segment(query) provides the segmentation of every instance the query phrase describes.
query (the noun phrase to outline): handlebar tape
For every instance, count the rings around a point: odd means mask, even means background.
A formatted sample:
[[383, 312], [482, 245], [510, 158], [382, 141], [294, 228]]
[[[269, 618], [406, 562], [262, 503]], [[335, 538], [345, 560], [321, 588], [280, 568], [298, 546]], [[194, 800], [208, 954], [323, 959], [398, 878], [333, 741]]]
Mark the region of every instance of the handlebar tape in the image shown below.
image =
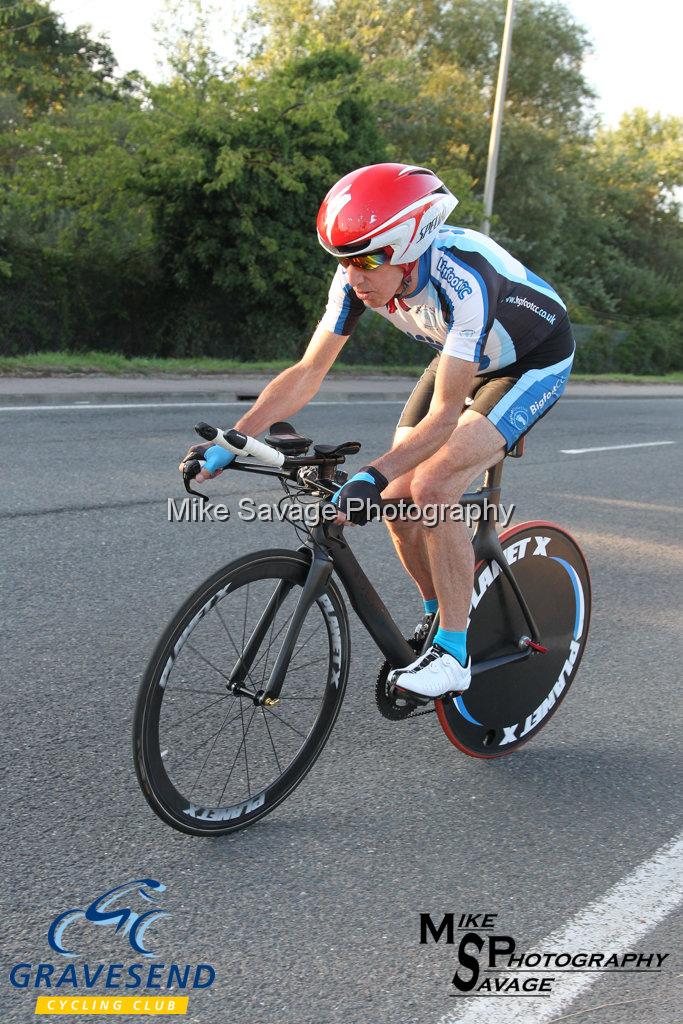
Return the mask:
[[233, 428], [226, 431], [221, 431], [205, 423], [196, 424], [195, 430], [201, 437], [223, 447], [235, 455], [249, 455], [265, 465], [280, 468], [285, 460], [285, 455], [268, 445]]

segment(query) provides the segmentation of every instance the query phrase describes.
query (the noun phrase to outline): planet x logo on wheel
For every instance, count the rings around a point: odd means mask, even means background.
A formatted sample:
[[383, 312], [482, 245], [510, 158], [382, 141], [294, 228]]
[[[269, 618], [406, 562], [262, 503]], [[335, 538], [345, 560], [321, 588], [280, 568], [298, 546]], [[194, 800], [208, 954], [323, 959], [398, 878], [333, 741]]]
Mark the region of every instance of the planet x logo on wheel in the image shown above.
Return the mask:
[[184, 629], [176, 642], [159, 679], [158, 685], [163, 689], [166, 686], [170, 672], [177, 657], [185, 643], [198, 621], [202, 619], [230, 589], [230, 584], [219, 591], [197, 612]]
[[[521, 721], [502, 726], [504, 734], [497, 745], [502, 747], [520, 740], [542, 723], [560, 698], [573, 673], [580, 652], [584, 626], [586, 602], [581, 581], [574, 568], [565, 559], [552, 555], [548, 550], [551, 538], [543, 535], [536, 535], [511, 542], [503, 550], [509, 566], [527, 556], [551, 558], [567, 572], [574, 593], [575, 613], [571, 640], [565, 661], [552, 687], [538, 706]], [[496, 563], [485, 567], [475, 585], [471, 604], [472, 610], [476, 608], [493, 582], [501, 573]], [[480, 725], [460, 707], [461, 714], [476, 724]]]

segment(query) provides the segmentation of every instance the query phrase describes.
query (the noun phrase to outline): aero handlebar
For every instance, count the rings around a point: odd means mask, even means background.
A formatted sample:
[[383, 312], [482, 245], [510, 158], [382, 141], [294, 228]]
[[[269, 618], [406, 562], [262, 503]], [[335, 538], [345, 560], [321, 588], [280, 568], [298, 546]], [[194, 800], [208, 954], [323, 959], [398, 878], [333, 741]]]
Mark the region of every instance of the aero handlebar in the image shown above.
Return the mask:
[[250, 455], [262, 464], [277, 468], [281, 468], [285, 460], [284, 454], [268, 445], [235, 429], [222, 431], [203, 422], [195, 425], [195, 431], [206, 440], [221, 446], [236, 455]]

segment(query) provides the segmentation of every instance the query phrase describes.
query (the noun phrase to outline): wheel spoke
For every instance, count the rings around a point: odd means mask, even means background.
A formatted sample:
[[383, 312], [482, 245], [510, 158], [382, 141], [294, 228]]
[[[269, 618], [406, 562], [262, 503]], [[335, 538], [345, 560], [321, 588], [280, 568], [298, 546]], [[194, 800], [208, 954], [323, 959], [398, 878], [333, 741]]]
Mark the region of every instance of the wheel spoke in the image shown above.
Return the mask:
[[[179, 762], [174, 762], [174, 767], [179, 768], [188, 761], [190, 757], [191, 757], [207, 743], [211, 741], [216, 734], [214, 734], [203, 740], [195, 747]], [[239, 716], [238, 713], [228, 724], [232, 724], [233, 721], [236, 721]], [[217, 731], [220, 732], [224, 725]]]
[[304, 668], [310, 667], [313, 665], [325, 662], [329, 663], [329, 658], [322, 656], [321, 658], [315, 659], [313, 661], [305, 663], [301, 665], [296, 666], [296, 671], [299, 672]]
[[242, 742], [241, 742], [234, 759], [229, 773], [222, 791], [221, 792], [218, 802], [218, 806], [220, 806], [234, 769], [240, 754], [242, 746], [245, 741], [255, 714], [257, 710], [255, 706], [246, 728], [244, 731]]
[[241, 721], [243, 736], [243, 740], [242, 742], [245, 760], [245, 767], [247, 782], [248, 795], [250, 798], [251, 794], [248, 759], [247, 754], [246, 735], [244, 727], [244, 718], [242, 701], [240, 697], [240, 705]]
[[263, 707], [261, 705], [261, 711], [263, 715], [264, 722], [266, 726], [275, 758], [276, 763], [279, 771], [282, 773], [282, 769], [277, 753], [268, 721], [268, 720]]
[[307, 734], [302, 733], [301, 731], [297, 729], [284, 719], [279, 716], [272, 708], [265, 708], [266, 711], [279, 721], [305, 740], [307, 738]]
[[166, 731], [170, 732], [176, 729], [185, 722], [200, 715], [231, 695], [232, 694], [226, 693], [220, 697], [206, 705], [202, 708], [187, 715], [178, 722], [165, 726]]
[[[292, 611], [282, 626], [270, 641], [271, 645], [274, 644], [277, 639], [288, 625], [294, 613], [295, 609], [292, 609]], [[259, 656], [252, 667], [252, 671], [256, 669], [265, 656], [267, 658], [269, 651], [269, 647], [259, 655]]]
[[[229, 710], [224, 718], [220, 728], [214, 737], [210, 748], [204, 760], [190, 792], [190, 797], [192, 796], [203, 771], [215, 747], [217, 741], [227, 722], [230, 713]], [[240, 700], [240, 711], [241, 709], [241, 698]]]
[[173, 687], [173, 696], [177, 693], [189, 693], [205, 695], [220, 694], [224, 696], [227, 695], [226, 691], [217, 691], [201, 688], [184, 687], [176, 682]]
[[[223, 625], [227, 635], [231, 642], [238, 660], [242, 658], [242, 654], [238, 649], [236, 644], [227, 626], [218, 610], [218, 606], [216, 604], [216, 611], [220, 621]], [[247, 675], [255, 691], [258, 689], [250, 670], [246, 668]]]
[[285, 695], [281, 695], [280, 700], [299, 701], [313, 701], [322, 703], [321, 695], [309, 696], [301, 695], [293, 696]]
[[[277, 611], [273, 616], [271, 621], [270, 634], [266, 648], [266, 653], [260, 685], [260, 689], [264, 689], [265, 678], [268, 664], [269, 656], [273, 643], [273, 637], [272, 637]], [[252, 666], [255, 672], [256, 666]]]
[[303, 641], [292, 655], [290, 659], [290, 665], [295, 659], [303, 648], [318, 631], [319, 633], [319, 624], [316, 624], [311, 632], [307, 638]]
[[242, 641], [242, 649], [245, 645], [247, 616], [249, 599], [250, 587], [250, 583], [247, 583], [244, 616], [243, 624]]
[[221, 676], [226, 682], [230, 682], [229, 676], [220, 669], [213, 665], [211, 661], [198, 650], [191, 642], [187, 641], [186, 646], [189, 649], [194, 653], [206, 664]]

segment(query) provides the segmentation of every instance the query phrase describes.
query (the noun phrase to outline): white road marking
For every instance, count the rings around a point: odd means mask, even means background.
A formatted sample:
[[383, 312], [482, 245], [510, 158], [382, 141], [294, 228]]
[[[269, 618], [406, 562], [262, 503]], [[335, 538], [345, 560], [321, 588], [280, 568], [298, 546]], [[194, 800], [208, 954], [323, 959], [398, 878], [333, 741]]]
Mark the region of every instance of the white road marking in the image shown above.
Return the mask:
[[[117, 403], [85, 404], [81, 403], [57, 405], [53, 404], [45, 404], [29, 406], [0, 406], [0, 412], [10, 412], [19, 411], [23, 412], [64, 411], [119, 410], [123, 409], [178, 408], [215, 406], [219, 407], [234, 406], [246, 408], [252, 400], [243, 401], [213, 401], [138, 403], [133, 402]], [[388, 400], [384, 399], [376, 399], [369, 395], [366, 399], [348, 400], [327, 400], [311, 401], [306, 405], [317, 406], [360, 404], [405, 404], [405, 399]]]
[[564, 454], [580, 454], [592, 452], [597, 452], [615, 450], [639, 448], [674, 444], [677, 442], [666, 440], [666, 441], [648, 442], [619, 445], [563, 450], [560, 452]]
[[[615, 885], [601, 898], [593, 902], [571, 919], [566, 925], [537, 942], [529, 951], [578, 953], [588, 951], [614, 953], [637, 951], [637, 942], [667, 916], [683, 899], [683, 832], [635, 870]], [[547, 1024], [552, 1021], [595, 981], [596, 975], [584, 973], [567, 973], [556, 977], [550, 998], [529, 997], [522, 1000], [493, 997], [495, 1003], [485, 996], [476, 998], [468, 1006], [463, 998], [461, 1005], [441, 1018], [439, 1024], [523, 1024]]]
[[566, 498], [572, 501], [581, 501], [625, 508], [638, 511], [649, 511], [676, 514], [680, 515], [683, 511], [683, 506], [674, 506], [621, 499], [571, 493], [556, 492], [545, 492], [545, 497]]

